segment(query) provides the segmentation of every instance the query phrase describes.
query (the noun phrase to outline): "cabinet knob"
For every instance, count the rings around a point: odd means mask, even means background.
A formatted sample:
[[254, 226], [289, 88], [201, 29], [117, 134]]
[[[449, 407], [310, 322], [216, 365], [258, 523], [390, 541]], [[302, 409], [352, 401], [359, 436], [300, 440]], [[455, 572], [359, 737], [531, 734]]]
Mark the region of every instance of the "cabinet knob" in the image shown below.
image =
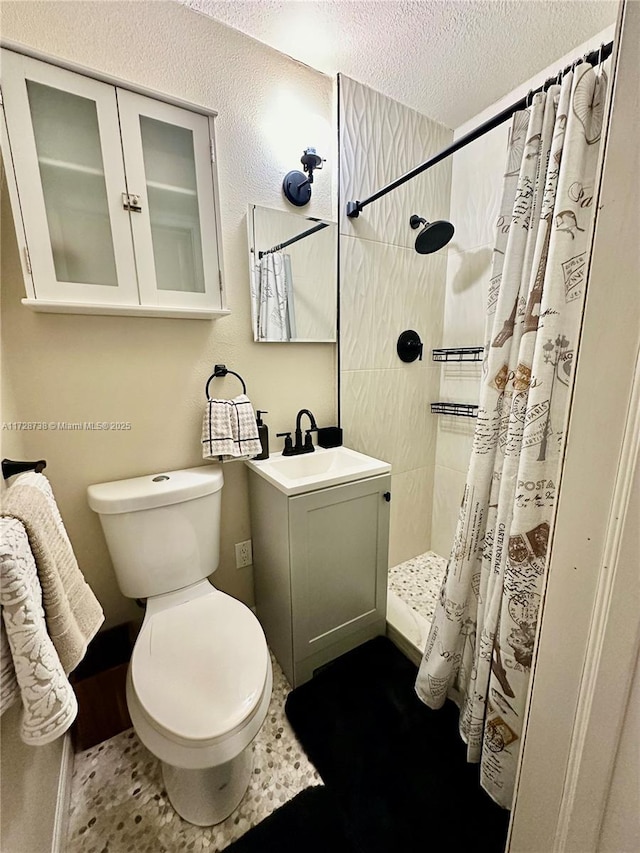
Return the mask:
[[388, 491], [383, 494], [383, 496], [384, 500], [388, 502], [392, 501], [391, 500], [391, 492]]

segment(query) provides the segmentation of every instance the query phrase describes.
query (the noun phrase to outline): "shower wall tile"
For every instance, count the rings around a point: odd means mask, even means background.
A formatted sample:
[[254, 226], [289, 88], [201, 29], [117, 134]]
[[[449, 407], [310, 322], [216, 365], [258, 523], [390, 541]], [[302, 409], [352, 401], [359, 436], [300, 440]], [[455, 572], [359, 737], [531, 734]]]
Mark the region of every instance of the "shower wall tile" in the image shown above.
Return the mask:
[[453, 251], [463, 251], [493, 242], [495, 225], [500, 205], [503, 175], [505, 168], [508, 138], [508, 122], [462, 149], [453, 156], [451, 187], [451, 201], [450, 216], [456, 230], [450, 246]]
[[484, 344], [485, 308], [491, 274], [493, 254], [491, 243], [460, 253], [452, 251], [448, 253], [445, 298], [443, 338], [443, 346], [472, 346]]
[[[395, 492], [392, 507], [390, 551], [397, 563], [429, 549], [434, 462], [438, 424], [428, 405], [438, 397], [442, 370], [431, 362], [430, 349], [442, 345], [447, 252], [418, 257], [413, 248], [416, 234], [409, 226], [409, 218], [414, 212], [430, 220], [449, 218], [451, 161], [446, 161], [367, 207], [356, 221], [345, 217], [346, 201], [364, 198], [421, 163], [451, 142], [452, 132], [420, 114], [342, 75], [340, 79], [340, 194], [342, 209], [340, 215], [340, 310], [341, 403], [345, 445], [391, 462]], [[424, 361], [402, 364], [396, 353], [397, 337], [406, 329], [416, 329], [425, 344]]]
[[388, 462], [393, 465], [395, 438], [389, 419], [397, 420], [396, 416], [399, 406], [399, 384], [394, 377], [400, 371], [390, 370], [342, 371], [341, 376], [341, 386], [343, 437], [345, 445], [359, 451]]
[[473, 443], [474, 426], [476, 422], [474, 418], [459, 417], [440, 415], [438, 419], [437, 442], [437, 459], [438, 465], [455, 470], [466, 475]]
[[439, 399], [443, 401], [452, 402], [456, 401], [474, 404], [478, 402], [482, 369], [482, 362], [453, 362], [441, 365], [441, 378], [439, 394]]
[[[484, 344], [485, 330], [485, 308], [492, 265], [495, 222], [499, 212], [509, 127], [502, 126], [456, 153], [452, 159], [451, 219], [457, 230], [448, 251], [443, 334], [443, 346], [475, 346]], [[439, 553], [448, 555], [454, 535], [473, 439], [475, 420], [440, 416], [438, 422], [431, 548]], [[443, 366], [439, 397], [444, 401], [478, 403], [481, 378], [481, 364], [462, 363]]]
[[346, 201], [362, 200], [420, 164], [449, 144], [453, 137], [452, 131], [429, 118], [341, 74], [340, 79], [340, 118], [341, 136], [340, 173], [342, 209], [340, 213], [340, 228], [342, 234], [412, 248], [416, 234], [409, 226], [409, 215], [416, 213], [431, 221], [449, 217], [451, 162], [446, 160], [370, 205], [355, 220], [346, 217]]
[[448, 558], [452, 548], [461, 501], [463, 496], [466, 477], [464, 473], [438, 465], [436, 465], [434, 473], [433, 503], [431, 548], [437, 553]]
[[434, 475], [433, 469], [419, 468], [392, 475], [392, 486], [389, 561], [389, 566], [393, 566], [424, 552], [428, 549], [431, 538], [432, 497], [433, 493]]
[[420, 256], [412, 249], [341, 236], [341, 361], [343, 370], [396, 368], [402, 364], [396, 352], [397, 337], [404, 329], [414, 329], [421, 335], [425, 348], [424, 358], [428, 359], [428, 350], [441, 344], [442, 336], [447, 258], [444, 254]]
[[436, 446], [437, 420], [430, 414], [429, 403], [437, 397], [440, 380], [439, 369], [414, 363], [395, 370], [347, 371], [342, 374], [343, 422], [345, 431], [344, 440], [347, 446], [391, 463], [394, 474], [418, 468], [433, 470]]

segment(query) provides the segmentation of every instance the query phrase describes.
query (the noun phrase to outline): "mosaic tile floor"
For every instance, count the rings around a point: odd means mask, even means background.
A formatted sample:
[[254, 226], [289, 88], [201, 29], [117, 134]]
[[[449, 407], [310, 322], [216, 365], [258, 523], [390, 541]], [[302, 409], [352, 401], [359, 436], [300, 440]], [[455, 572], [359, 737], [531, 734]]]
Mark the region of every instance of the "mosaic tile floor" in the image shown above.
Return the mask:
[[[274, 681], [272, 697], [267, 718], [254, 743], [254, 768], [248, 791], [238, 809], [225, 822], [213, 827], [196, 827], [181, 819], [170, 805], [163, 787], [159, 762], [140, 742], [132, 729], [76, 755], [75, 759], [66, 853], [172, 853], [177, 850], [198, 853], [218, 853], [277, 808], [308, 786], [323, 783], [301, 748], [284, 714], [284, 702], [291, 689], [280, 667], [272, 656]], [[404, 611], [403, 620], [412, 623], [406, 633], [416, 645], [423, 645], [438, 596], [446, 560], [431, 551], [389, 569], [389, 592], [394, 601], [394, 612]]]
[[[426, 644], [447, 561], [433, 552], [427, 552], [389, 569], [387, 609], [387, 623], [402, 640], [406, 642], [400, 646], [414, 662], [418, 662]], [[395, 637], [390, 630], [390, 636]]]
[[291, 689], [278, 664], [272, 656], [274, 682], [271, 702], [266, 720], [254, 743], [254, 768], [249, 788], [240, 806], [226, 821], [213, 827], [196, 827], [181, 819], [172, 808], [163, 789], [159, 762], [139, 741], [133, 730], [128, 730], [75, 756], [67, 846], [66, 853], [167, 853], [175, 851], [217, 853], [307, 786], [321, 784], [320, 778], [301, 748], [284, 714], [284, 702]]
[[389, 589], [427, 620], [431, 621], [438, 598], [447, 560], [433, 552], [427, 552], [390, 569], [388, 581]]

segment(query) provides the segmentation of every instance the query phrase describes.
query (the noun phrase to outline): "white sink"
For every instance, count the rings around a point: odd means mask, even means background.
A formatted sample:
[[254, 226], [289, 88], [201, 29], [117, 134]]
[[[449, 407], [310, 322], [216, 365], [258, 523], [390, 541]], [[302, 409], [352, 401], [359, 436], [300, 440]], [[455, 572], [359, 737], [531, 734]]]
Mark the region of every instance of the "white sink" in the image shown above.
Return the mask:
[[280, 453], [272, 455], [268, 460], [247, 460], [246, 464], [254, 471], [287, 496], [291, 496], [388, 473], [392, 470], [390, 464], [342, 446], [328, 449], [317, 447], [313, 453], [291, 456], [284, 456]]

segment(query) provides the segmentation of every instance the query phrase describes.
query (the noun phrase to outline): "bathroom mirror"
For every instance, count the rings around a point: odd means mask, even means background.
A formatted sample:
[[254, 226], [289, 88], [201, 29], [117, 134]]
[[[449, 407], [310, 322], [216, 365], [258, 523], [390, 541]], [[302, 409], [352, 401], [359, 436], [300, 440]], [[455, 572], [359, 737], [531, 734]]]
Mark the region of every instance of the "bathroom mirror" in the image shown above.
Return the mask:
[[337, 309], [337, 223], [327, 220], [322, 220], [250, 204], [247, 217], [250, 257], [250, 282], [254, 341], [265, 342], [335, 342]]

